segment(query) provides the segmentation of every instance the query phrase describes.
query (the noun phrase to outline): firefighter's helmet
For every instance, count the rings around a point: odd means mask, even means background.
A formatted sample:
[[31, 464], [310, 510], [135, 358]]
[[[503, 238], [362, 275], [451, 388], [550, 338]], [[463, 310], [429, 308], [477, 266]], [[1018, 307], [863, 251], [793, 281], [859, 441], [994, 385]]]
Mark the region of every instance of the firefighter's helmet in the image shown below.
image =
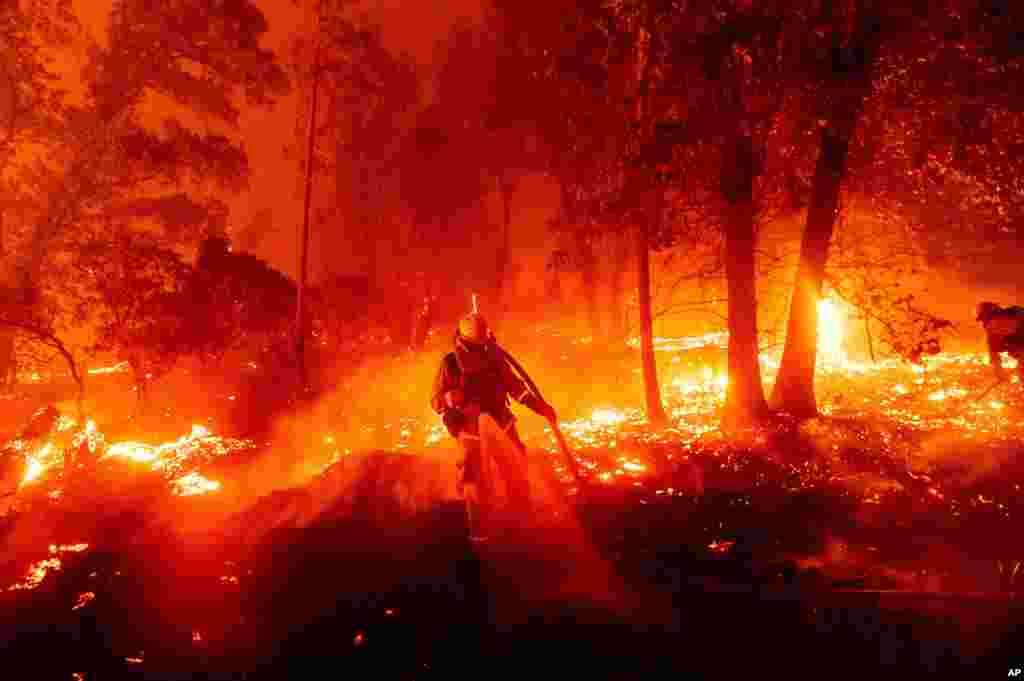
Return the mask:
[[486, 343], [490, 339], [491, 335], [490, 329], [485, 319], [482, 314], [474, 312], [467, 315], [460, 320], [458, 327], [458, 336], [463, 340], [469, 343], [478, 345]]

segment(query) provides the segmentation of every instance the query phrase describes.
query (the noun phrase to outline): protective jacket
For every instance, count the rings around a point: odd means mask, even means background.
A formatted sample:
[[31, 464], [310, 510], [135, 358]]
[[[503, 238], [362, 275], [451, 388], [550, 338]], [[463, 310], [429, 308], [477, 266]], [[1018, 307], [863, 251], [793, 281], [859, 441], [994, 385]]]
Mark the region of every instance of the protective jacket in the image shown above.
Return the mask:
[[450, 409], [445, 397], [449, 391], [461, 390], [464, 396], [464, 404], [479, 406], [480, 412], [490, 415], [503, 429], [516, 420], [510, 408], [510, 397], [539, 414], [543, 414], [545, 404], [535, 396], [524, 382], [507, 363], [500, 348], [493, 342], [474, 347], [459, 346], [444, 357], [433, 384], [431, 407], [437, 414], [443, 414]]

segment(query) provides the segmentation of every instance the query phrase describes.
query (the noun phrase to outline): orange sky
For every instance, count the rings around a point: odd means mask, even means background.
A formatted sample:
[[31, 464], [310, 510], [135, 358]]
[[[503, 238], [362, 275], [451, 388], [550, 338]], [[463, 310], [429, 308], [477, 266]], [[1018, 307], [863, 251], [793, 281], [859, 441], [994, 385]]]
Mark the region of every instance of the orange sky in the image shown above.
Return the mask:
[[[275, 233], [260, 245], [258, 254], [289, 275], [297, 273], [295, 229], [302, 219], [301, 170], [298, 160], [286, 153], [285, 146], [295, 144], [295, 128], [299, 105], [294, 95], [280, 102], [270, 111], [247, 111], [241, 122], [241, 133], [249, 154], [251, 167], [250, 190], [233, 201], [231, 221], [233, 230], [244, 228], [255, 215], [266, 212], [272, 217]], [[393, 51], [410, 53], [420, 63], [429, 64], [436, 41], [443, 39], [453, 22], [462, 17], [477, 18], [480, 12], [480, 0], [365, 0], [362, 5], [382, 23], [385, 44]], [[270, 29], [264, 45], [282, 54], [291, 36], [302, 28], [302, 14], [293, 0], [254, 0], [267, 16]], [[112, 0], [75, 0], [76, 9], [88, 30], [97, 38], [102, 35]]]

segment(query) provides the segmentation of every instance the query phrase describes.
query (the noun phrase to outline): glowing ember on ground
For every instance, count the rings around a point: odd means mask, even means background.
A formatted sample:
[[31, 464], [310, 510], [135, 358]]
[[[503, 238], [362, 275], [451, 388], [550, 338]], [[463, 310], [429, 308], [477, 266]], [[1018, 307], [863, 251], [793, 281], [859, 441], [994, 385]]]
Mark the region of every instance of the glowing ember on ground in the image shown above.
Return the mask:
[[[681, 352], [708, 347], [726, 348], [728, 340], [728, 332], [712, 332], [696, 336], [670, 337], [654, 337], [653, 343], [656, 352]], [[640, 337], [631, 337], [627, 343], [630, 347], [636, 348], [640, 347]]]
[[90, 591], [91, 592], [84, 592], [79, 594], [76, 604], [71, 610], [75, 611], [79, 610], [85, 607], [95, 599], [96, 595], [95, 593]]
[[594, 423], [603, 426], [617, 425], [623, 423], [627, 418], [623, 412], [609, 408], [598, 409], [593, 412], [590, 420]]
[[102, 433], [100, 433], [94, 421], [88, 420], [84, 429], [77, 434], [72, 442], [72, 448], [78, 448], [85, 444], [90, 453], [94, 454], [99, 450], [103, 448], [104, 440]]
[[89, 548], [89, 544], [85, 543], [77, 543], [79, 544], [63, 545], [50, 545], [49, 550], [52, 553], [66, 553], [64, 552], [78, 553], [82, 552]]
[[109, 367], [100, 367], [89, 369], [87, 373], [94, 375], [114, 373], [121, 373], [130, 371], [130, 365], [126, 360]]
[[199, 474], [193, 472], [174, 480], [175, 494], [181, 496], [191, 496], [209, 493], [219, 490], [221, 486], [219, 482], [207, 479]]
[[48, 558], [32, 564], [29, 569], [28, 573], [22, 582], [17, 583], [8, 587], [8, 591], [21, 590], [32, 590], [38, 587], [50, 572], [60, 570], [62, 566], [60, 558]]
[[100, 460], [118, 457], [142, 463], [150, 463], [153, 470], [161, 472], [171, 481], [176, 496], [192, 496], [217, 491], [221, 486], [219, 482], [208, 479], [195, 470], [185, 470], [196, 463], [195, 458], [213, 460], [234, 451], [253, 447], [253, 442], [212, 436], [206, 427], [199, 425], [193, 425], [191, 432], [175, 441], [154, 446], [138, 442], [122, 442], [111, 444]]
[[29, 483], [38, 478], [45, 469], [45, 467], [36, 457], [30, 457], [28, 467], [22, 483], [23, 484]]
[[84, 543], [69, 545], [50, 545], [49, 549], [50, 557], [31, 564], [25, 577], [22, 581], [8, 587], [7, 591], [34, 590], [39, 586], [51, 572], [56, 572], [62, 570], [62, 562], [59, 555], [63, 553], [79, 553], [87, 549], [89, 545]]
[[[61, 476], [49, 474], [51, 470], [62, 471], [69, 460], [81, 463], [108, 461], [115, 458], [147, 465], [166, 479], [174, 494], [181, 496], [191, 496], [215, 492], [221, 488], [221, 484], [202, 475], [199, 468], [230, 453], [255, 447], [254, 442], [213, 436], [207, 428], [195, 424], [189, 434], [171, 442], [155, 445], [132, 441], [115, 442], [108, 445], [94, 422], [88, 421], [84, 427], [72, 437], [67, 450], [63, 450], [52, 441], [48, 441], [32, 453], [28, 448], [28, 442], [16, 440], [8, 444], [8, 449], [23, 453], [26, 463], [26, 471], [19, 485], [19, 491], [28, 484], [55, 486], [61, 482]], [[63, 497], [63, 489], [59, 486], [46, 492], [55, 501]], [[81, 458], [86, 451], [95, 457]]]
[[133, 442], [119, 442], [111, 445], [100, 459], [105, 459], [111, 457], [118, 457], [128, 459], [139, 462], [147, 462], [155, 460], [158, 457], [157, 448], [143, 443]]

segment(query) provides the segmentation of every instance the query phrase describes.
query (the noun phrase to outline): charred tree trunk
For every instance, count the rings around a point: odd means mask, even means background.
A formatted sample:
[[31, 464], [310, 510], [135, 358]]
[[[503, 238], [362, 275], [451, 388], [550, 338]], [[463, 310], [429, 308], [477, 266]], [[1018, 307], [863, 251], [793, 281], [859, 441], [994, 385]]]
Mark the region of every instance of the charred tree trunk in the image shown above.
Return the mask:
[[662, 404], [655, 357], [653, 337], [653, 320], [651, 302], [650, 259], [650, 246], [651, 220], [658, 220], [661, 212], [661, 188], [655, 190], [656, 199], [647, 219], [643, 221], [637, 231], [638, 297], [641, 337], [641, 349], [645, 399], [648, 420], [654, 427], [664, 427], [668, 420]]
[[849, 47], [845, 49], [845, 71], [832, 73], [840, 82], [829, 83], [833, 98], [830, 119], [821, 131], [819, 156], [813, 181], [811, 201], [801, 245], [800, 261], [793, 291], [785, 347], [771, 398], [772, 407], [799, 417], [812, 417], [818, 414], [814, 385], [817, 348], [818, 304], [820, 299], [830, 243], [838, 215], [841, 187], [845, 178], [850, 145], [864, 101], [870, 92], [872, 71], [881, 33], [878, 18], [869, 2], [858, 5], [858, 30]]
[[812, 417], [818, 414], [814, 385], [817, 350], [818, 305], [821, 295], [829, 247], [838, 215], [841, 186], [844, 177], [849, 146], [849, 125], [838, 126], [834, 122], [821, 131], [821, 148], [813, 183], [812, 198], [801, 243], [800, 260], [792, 297], [784, 351], [771, 397], [771, 407], [799, 417]]
[[15, 355], [14, 332], [4, 329], [0, 329], [0, 387], [5, 388], [16, 386], [17, 370]]
[[627, 314], [626, 288], [624, 282], [627, 269], [631, 258], [629, 239], [614, 234], [615, 243], [611, 284], [611, 298], [609, 328], [607, 339], [609, 346], [615, 348], [621, 348], [628, 339], [629, 331], [629, 324]]
[[129, 364], [132, 370], [135, 386], [137, 392], [136, 411], [136, 416], [142, 416], [148, 405], [148, 383], [144, 368], [135, 359], [130, 359]]
[[[0, 328], [0, 388], [6, 388], [14, 385], [16, 377], [14, 331], [10, 329]], [[8, 270], [10, 264], [7, 259], [4, 236], [4, 213], [0, 209], [0, 267], [4, 268], [0, 274], [0, 293], [5, 297], [0, 303], [5, 306], [12, 303], [11, 297], [15, 294], [15, 279]]]
[[80, 424], [85, 425], [87, 415], [85, 409], [85, 385], [84, 378], [80, 371], [77, 363], [68, 352], [65, 359], [68, 364], [71, 375], [76, 385], [76, 398], [75, 398], [77, 417]]
[[506, 285], [506, 278], [508, 274], [511, 254], [511, 200], [512, 188], [511, 183], [500, 173], [497, 179], [498, 190], [502, 204], [502, 226], [501, 241], [497, 250], [494, 287], [495, 291], [495, 299], [500, 315], [499, 321], [507, 314], [508, 308]]
[[[653, 235], [660, 231], [663, 206], [664, 188], [657, 179], [645, 177], [636, 183], [636, 188], [640, 190], [637, 195], [643, 201], [645, 197], [650, 199], [640, 225], [636, 244], [638, 269], [638, 299], [641, 334], [641, 349], [645, 396], [648, 420], [654, 427], [663, 427], [668, 421], [661, 400], [655, 357], [653, 335], [653, 318], [651, 306], [650, 251]], [[643, 24], [639, 28], [636, 52], [637, 81], [635, 121], [637, 130], [645, 130], [645, 138], [652, 138], [654, 117], [651, 110], [651, 84], [653, 60], [650, 50], [655, 21], [652, 7], [647, 4]], [[626, 181], [623, 186], [627, 188], [633, 183]]]
[[599, 338], [601, 334], [601, 323], [598, 304], [597, 291], [597, 283], [596, 260], [593, 247], [587, 235], [583, 230], [579, 229], [576, 234], [576, 243], [579, 256], [579, 265], [590, 333], [593, 339]]
[[589, 327], [592, 336], [596, 339], [600, 334], [600, 320], [598, 310], [597, 292], [596, 261], [593, 248], [584, 226], [580, 222], [576, 204], [571, 194], [568, 183], [564, 181], [561, 183], [562, 209], [568, 229], [572, 230], [576, 258], [573, 259], [579, 270], [581, 277]]
[[723, 425], [731, 427], [742, 427], [755, 423], [767, 414], [767, 405], [764, 394], [759, 362], [757, 311], [755, 247], [756, 243], [755, 214], [753, 199], [753, 183], [755, 172], [753, 141], [749, 134], [737, 134], [730, 146], [723, 170], [723, 195], [727, 203], [726, 230], [726, 267], [728, 298], [728, 384]]
[[310, 116], [308, 122], [303, 207], [303, 219], [300, 237], [300, 257], [296, 306], [295, 341], [295, 352], [298, 386], [297, 392], [300, 397], [306, 394], [309, 385], [306, 361], [306, 333], [308, 325], [307, 300], [307, 280], [311, 201], [315, 158], [317, 109], [321, 76], [320, 55], [321, 45], [318, 39], [314, 58]]

